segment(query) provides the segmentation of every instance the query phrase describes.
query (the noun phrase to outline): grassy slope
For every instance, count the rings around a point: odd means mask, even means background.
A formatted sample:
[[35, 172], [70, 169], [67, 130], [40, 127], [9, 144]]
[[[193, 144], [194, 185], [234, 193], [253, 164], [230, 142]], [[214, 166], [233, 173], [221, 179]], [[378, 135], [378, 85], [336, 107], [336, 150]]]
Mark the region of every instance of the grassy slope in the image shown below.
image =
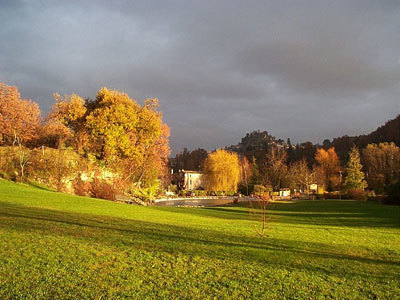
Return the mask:
[[267, 238], [258, 238], [254, 232], [255, 221], [250, 219], [246, 209], [241, 207], [199, 208], [137, 207], [100, 200], [60, 194], [0, 180], [0, 298], [74, 299], [139, 298], [239, 298], [358, 299], [362, 298], [395, 299], [400, 297], [400, 208], [352, 201], [304, 201], [276, 204], [270, 210], [270, 227]]

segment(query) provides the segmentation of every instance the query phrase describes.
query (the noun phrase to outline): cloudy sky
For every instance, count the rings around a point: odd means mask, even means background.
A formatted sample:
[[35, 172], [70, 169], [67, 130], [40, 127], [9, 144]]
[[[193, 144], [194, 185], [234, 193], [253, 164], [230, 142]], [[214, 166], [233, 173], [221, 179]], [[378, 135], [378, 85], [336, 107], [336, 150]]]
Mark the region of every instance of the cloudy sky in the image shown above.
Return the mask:
[[46, 113], [53, 103], [52, 93], [68, 94], [76, 93], [84, 97], [93, 97], [102, 85], [125, 92], [141, 103], [147, 97], [159, 98], [165, 121], [171, 126], [171, 146], [174, 152], [185, 146], [191, 149], [199, 147], [210, 149], [237, 143], [246, 132], [259, 129], [266, 130], [278, 138], [291, 138], [292, 142], [322, 142], [323, 138], [367, 133], [400, 113], [400, 1], [281, 1], [93, 1], [37, 1], [0, 0], [0, 81], [18, 86], [23, 97], [37, 101]]

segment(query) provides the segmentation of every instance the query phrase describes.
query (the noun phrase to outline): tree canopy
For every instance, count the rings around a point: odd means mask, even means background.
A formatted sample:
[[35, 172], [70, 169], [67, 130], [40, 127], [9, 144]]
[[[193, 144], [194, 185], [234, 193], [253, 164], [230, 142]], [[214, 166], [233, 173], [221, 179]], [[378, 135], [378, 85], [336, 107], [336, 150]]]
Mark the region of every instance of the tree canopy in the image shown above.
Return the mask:
[[239, 159], [237, 154], [233, 153], [223, 150], [217, 150], [209, 155], [205, 160], [203, 170], [205, 182], [206, 189], [212, 191], [236, 191], [240, 178], [240, 172]]
[[400, 148], [393, 143], [381, 143], [377, 144], [369, 144], [362, 152], [362, 157], [365, 168], [367, 175], [368, 186], [373, 189], [381, 189], [385, 186], [393, 184], [400, 180]]
[[0, 142], [9, 145], [17, 143], [28, 142], [36, 138], [37, 138], [40, 125], [40, 110], [38, 104], [30, 100], [22, 99], [16, 86], [9, 86], [3, 83], [0, 83]]
[[337, 188], [340, 183], [340, 174], [341, 168], [339, 159], [334, 148], [333, 147], [326, 150], [322, 148], [318, 149], [316, 154], [315, 159], [317, 163], [315, 167], [317, 179], [326, 189], [331, 190]]

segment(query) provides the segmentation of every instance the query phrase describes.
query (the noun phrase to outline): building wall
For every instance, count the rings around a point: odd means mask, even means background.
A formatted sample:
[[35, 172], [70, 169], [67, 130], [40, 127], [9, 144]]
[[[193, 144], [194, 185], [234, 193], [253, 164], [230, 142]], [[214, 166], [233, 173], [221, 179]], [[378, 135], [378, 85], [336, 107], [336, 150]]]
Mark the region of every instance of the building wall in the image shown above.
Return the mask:
[[286, 197], [292, 196], [291, 195], [291, 194], [290, 190], [286, 190], [287, 189], [283, 190], [280, 190], [279, 192], [279, 196]]
[[202, 188], [202, 175], [201, 173], [189, 172], [188, 173], [184, 173], [184, 189], [187, 190], [195, 190], [200, 188], [201, 186]]

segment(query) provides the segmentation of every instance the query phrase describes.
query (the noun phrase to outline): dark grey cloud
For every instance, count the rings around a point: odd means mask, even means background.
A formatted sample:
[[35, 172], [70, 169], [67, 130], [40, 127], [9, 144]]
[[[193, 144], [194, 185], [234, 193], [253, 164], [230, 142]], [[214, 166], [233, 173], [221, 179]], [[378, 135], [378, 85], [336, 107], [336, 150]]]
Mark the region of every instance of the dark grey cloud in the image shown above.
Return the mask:
[[77, 93], [84, 97], [93, 97], [102, 85], [121, 90], [140, 101], [148, 97], [158, 97], [167, 123], [171, 126], [171, 145], [175, 152], [185, 146], [190, 148], [203, 147], [211, 149], [235, 143], [248, 131], [262, 128], [281, 138], [289, 137], [296, 142], [310, 140], [317, 142], [340, 135], [366, 133], [399, 113], [400, 70], [400, 4], [396, 1], [158, 1], [0, 1], [0, 80], [19, 87], [22, 95], [38, 101], [45, 112], [51, 108], [53, 92], [64, 94]]

